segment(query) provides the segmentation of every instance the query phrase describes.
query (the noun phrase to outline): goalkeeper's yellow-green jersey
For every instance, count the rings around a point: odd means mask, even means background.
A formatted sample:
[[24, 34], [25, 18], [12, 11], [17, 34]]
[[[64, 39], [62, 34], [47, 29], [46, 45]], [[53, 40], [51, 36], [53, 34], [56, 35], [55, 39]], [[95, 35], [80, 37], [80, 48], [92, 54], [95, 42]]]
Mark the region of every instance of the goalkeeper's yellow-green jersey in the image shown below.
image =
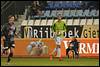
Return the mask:
[[[57, 31], [61, 32], [63, 32], [61, 31], [66, 32], [66, 29], [67, 27], [64, 21], [60, 20], [62, 21], [57, 21], [53, 23], [52, 27], [51, 27], [53, 32], [57, 32]], [[64, 34], [60, 34], [62, 35], [58, 35], [56, 36], [64, 37]]]

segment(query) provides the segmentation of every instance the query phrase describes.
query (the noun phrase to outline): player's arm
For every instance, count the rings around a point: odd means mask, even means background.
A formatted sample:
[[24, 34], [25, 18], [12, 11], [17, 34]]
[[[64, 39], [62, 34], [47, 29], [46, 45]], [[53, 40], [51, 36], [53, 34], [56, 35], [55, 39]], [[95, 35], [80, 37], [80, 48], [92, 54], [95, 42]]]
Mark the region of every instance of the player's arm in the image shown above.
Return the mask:
[[5, 32], [7, 32], [6, 28], [6, 24], [5, 26], [4, 24], [1, 30], [2, 33], [1, 36], [2, 39], [5, 39], [4, 35], [8, 33]]
[[66, 30], [67, 28], [67, 26], [64, 22], [63, 31], [64, 32], [68, 31]]
[[70, 48], [74, 45], [72, 45], [72, 41], [69, 42], [69, 46]]
[[55, 28], [56, 24], [54, 22], [52, 26], [51, 27], [52, 32], [53, 30], [54, 35], [56, 35], [56, 28], [55, 30], [56, 26]]
[[78, 42], [77, 47], [78, 49], [79, 47], [79, 43], [81, 42]]
[[53, 23], [52, 27], [51, 25], [51, 29], [54, 33], [56, 31], [55, 28], [55, 23]]
[[15, 27], [14, 33], [17, 38], [20, 38], [18, 32], [17, 34], [16, 29]]

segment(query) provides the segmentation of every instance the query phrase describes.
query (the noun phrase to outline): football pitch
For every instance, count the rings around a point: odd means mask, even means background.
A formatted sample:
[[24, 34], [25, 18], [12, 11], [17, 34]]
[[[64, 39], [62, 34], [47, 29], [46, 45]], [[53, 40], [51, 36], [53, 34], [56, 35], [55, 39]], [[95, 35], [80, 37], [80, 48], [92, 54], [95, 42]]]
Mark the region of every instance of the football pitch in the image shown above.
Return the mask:
[[95, 66], [99, 66], [99, 57], [98, 59], [94, 58], [80, 58], [77, 60], [78, 59], [73, 59], [63, 58], [62, 62], [61, 60], [60, 62], [58, 58], [53, 58], [52, 62], [51, 60], [50, 62], [49, 58], [12, 58], [12, 60], [10, 64], [8, 65], [6, 63], [6, 59], [8, 58], [1, 58], [1, 66]]

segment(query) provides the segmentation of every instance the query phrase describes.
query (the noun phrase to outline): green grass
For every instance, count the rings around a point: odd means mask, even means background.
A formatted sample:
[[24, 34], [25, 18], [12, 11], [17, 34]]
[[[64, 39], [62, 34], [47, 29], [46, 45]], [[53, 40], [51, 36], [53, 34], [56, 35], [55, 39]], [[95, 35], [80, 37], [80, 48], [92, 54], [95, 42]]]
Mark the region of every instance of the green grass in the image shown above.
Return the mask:
[[55, 58], [51, 61], [50, 62], [49, 58], [12, 58], [12, 60], [10, 64], [8, 65], [6, 63], [7, 58], [1, 58], [1, 66], [95, 66], [99, 66], [99, 59], [91, 58], [83, 58], [77, 59], [79, 60], [73, 59], [63, 58], [63, 61], [59, 61], [59, 59]]

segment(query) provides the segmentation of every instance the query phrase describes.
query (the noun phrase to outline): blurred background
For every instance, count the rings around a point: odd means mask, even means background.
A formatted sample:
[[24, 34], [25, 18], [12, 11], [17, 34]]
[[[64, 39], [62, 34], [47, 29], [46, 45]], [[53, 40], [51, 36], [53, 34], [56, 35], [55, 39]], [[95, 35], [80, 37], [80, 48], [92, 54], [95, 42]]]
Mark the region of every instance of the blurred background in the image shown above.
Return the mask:
[[[24, 34], [21, 34], [20, 30], [24, 30], [23, 29], [23, 27], [27, 25], [34, 26], [50, 26], [54, 23], [53, 22], [57, 20], [57, 15], [60, 14], [61, 14], [63, 18], [62, 18], [68, 26], [69, 25], [77, 25], [79, 26], [84, 25], [82, 26], [89, 25], [99, 25], [99, 2], [97, 1], [1, 1], [1, 28], [3, 24], [7, 23], [7, 17], [10, 15], [14, 15], [16, 18], [15, 24], [17, 28], [17, 32], [20, 32], [20, 36], [23, 38], [24, 38]], [[23, 33], [25, 31], [22, 31], [22, 32]]]

